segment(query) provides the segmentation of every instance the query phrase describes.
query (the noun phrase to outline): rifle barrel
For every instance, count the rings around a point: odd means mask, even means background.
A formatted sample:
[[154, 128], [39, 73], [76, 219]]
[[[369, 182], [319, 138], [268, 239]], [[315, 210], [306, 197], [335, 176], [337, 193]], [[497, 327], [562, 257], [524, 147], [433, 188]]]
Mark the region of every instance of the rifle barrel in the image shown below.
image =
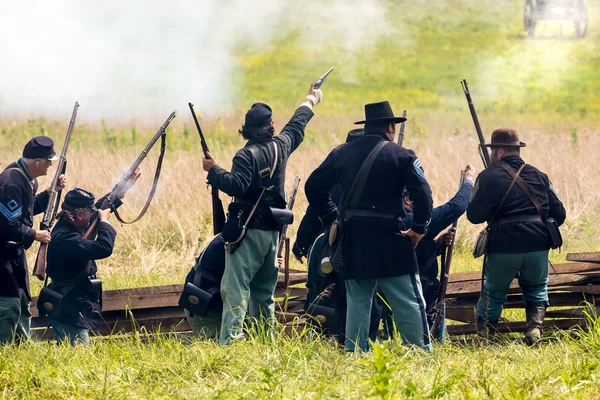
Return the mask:
[[111, 201], [112, 201], [121, 194], [122, 189], [125, 187], [128, 181], [138, 168], [154, 145], [165, 132], [168, 126], [176, 116], [176, 113], [173, 111], [158, 130], [153, 137], [149, 142], [141, 153], [130, 167], [126, 173], [122, 176], [118, 184], [112, 189], [110, 196]]
[[485, 139], [481, 127], [474, 105], [468, 86], [466, 79], [461, 80], [461, 85], [465, 94], [468, 104], [469, 109], [471, 114], [480, 143], [479, 148], [479, 152], [483, 162], [485, 169], [491, 164], [491, 159], [488, 150], [484, 147]]
[[195, 123], [197, 129], [200, 136], [201, 142], [202, 147], [205, 154], [209, 152], [209, 148], [208, 147], [198, 120], [196, 114], [194, 110], [194, 106], [190, 101], [188, 104]]

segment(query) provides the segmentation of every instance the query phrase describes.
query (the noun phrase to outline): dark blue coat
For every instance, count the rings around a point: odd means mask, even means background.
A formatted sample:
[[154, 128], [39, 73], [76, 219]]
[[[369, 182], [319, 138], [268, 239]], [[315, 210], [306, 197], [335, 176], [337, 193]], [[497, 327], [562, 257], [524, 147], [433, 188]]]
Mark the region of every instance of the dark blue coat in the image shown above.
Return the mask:
[[[491, 225], [488, 244], [488, 253], [521, 253], [547, 250], [551, 248], [551, 241], [547, 228], [543, 222], [535, 221], [499, 224], [494, 223], [504, 217], [531, 215], [537, 215], [536, 207], [519, 186], [515, 184]], [[501, 165], [496, 164], [487, 168], [479, 174], [467, 212], [467, 217], [471, 223], [478, 224], [490, 221], [497, 210], [504, 195], [512, 181], [511, 175]], [[560, 226], [565, 221], [566, 212], [562, 203], [559, 199], [547, 175], [529, 164], [524, 167], [520, 175], [534, 193], [542, 205], [542, 218], [550, 217], [555, 219]], [[508, 156], [501, 160], [509, 165], [516, 171], [525, 163], [519, 156]]]
[[32, 179], [23, 162], [20, 160], [9, 165], [0, 175], [0, 297], [19, 297], [19, 290], [23, 290], [30, 299], [29, 280], [29, 274], [24, 249], [28, 249], [32, 244], [35, 238], [35, 230], [31, 229], [33, 225], [33, 216], [44, 211], [47, 206], [49, 197], [48, 192], [44, 191], [36, 196], [38, 188], [37, 180]]
[[[396, 215], [399, 219], [352, 217], [345, 224], [343, 244], [345, 279], [375, 279], [391, 277], [417, 272], [418, 266], [413, 246], [409, 238], [400, 234], [400, 230], [406, 229], [402, 221], [406, 214], [403, 208], [402, 194], [405, 187], [410, 191], [414, 204], [414, 216], [411, 228], [418, 233], [424, 232], [431, 216], [432, 202], [431, 191], [419, 161], [413, 151], [404, 148], [394, 143], [388, 143], [379, 153], [368, 176], [364, 189], [360, 197], [357, 208]], [[386, 135], [382, 134], [368, 134], [359, 139], [333, 150], [319, 167], [311, 174], [306, 183], [305, 190], [308, 201], [324, 224], [329, 226], [340, 213], [331, 198], [332, 187], [338, 183], [342, 185], [343, 196], [347, 197], [353, 182], [363, 162], [374, 147], [383, 140], [389, 141]]]

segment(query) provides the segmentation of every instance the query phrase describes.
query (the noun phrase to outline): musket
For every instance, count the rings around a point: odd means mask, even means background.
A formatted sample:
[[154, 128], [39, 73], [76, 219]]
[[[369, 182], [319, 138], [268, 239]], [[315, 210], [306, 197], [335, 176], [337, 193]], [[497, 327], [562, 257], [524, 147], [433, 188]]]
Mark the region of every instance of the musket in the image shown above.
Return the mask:
[[[122, 223], [133, 223], [138, 221], [146, 212], [153, 198], [158, 182], [166, 141], [166, 129], [175, 117], [176, 113], [172, 112], [167, 119], [152, 138], [141, 153], [127, 171], [122, 176], [119, 181], [113, 188], [110, 193], [104, 197], [98, 208], [103, 210], [110, 209], [114, 212], [118, 220]], [[132, 222], [126, 222], [120, 219], [115, 207], [115, 203], [124, 197], [128, 190], [136, 183], [132, 180], [135, 175], [137, 170], [152, 148], [161, 137], [161, 151], [154, 179], [153, 186], [144, 207], [138, 216]], [[99, 219], [95, 217], [84, 233], [85, 239], [90, 239], [96, 236]]]
[[[440, 287], [437, 296], [435, 306], [434, 319], [430, 330], [430, 334], [433, 338], [444, 316], [445, 301], [450, 269], [453, 256], [453, 252], [457, 229], [458, 219], [456, 219], [452, 224], [452, 225], [448, 232], [454, 234], [454, 238], [452, 242], [442, 253], [442, 265], [440, 278]], [[461, 171], [459, 189], [464, 184], [465, 180], [466, 170]]]
[[[60, 157], [57, 163], [57, 167], [55, 175], [48, 190], [49, 197], [47, 206], [40, 224], [40, 230], [50, 230], [56, 217], [60, 202], [62, 191], [57, 191], [58, 184], [60, 176], [66, 172], [67, 161], [66, 156], [78, 111], [79, 103], [75, 102], [70, 122], [67, 131]], [[33, 272], [34, 276], [43, 281], [46, 276], [47, 244], [41, 243], [37, 255]]]
[[314, 85], [314, 89], [319, 89], [324, 82], [325, 80], [332, 71], [333, 71], [334, 67], [332, 66], [330, 69], [317, 80]]
[[[400, 126], [400, 127], [398, 138], [398, 142], [397, 142], [401, 147], [403, 144], [404, 137], [405, 123], [406, 121], [403, 121]], [[407, 117], [407, 111], [405, 110], [404, 109], [402, 117], [405, 118]]]
[[[219, 191], [213, 186], [211, 189], [212, 209], [213, 221], [213, 233], [216, 235], [220, 233], [223, 229], [225, 222], [225, 215], [224, 208], [222, 202], [219, 197]], [[201, 144], [205, 157], [208, 157], [209, 150], [204, 136], [195, 112], [193, 107], [195, 106], [190, 102], [188, 104], [196, 126], [200, 137]]]
[[461, 81], [461, 85], [465, 94], [468, 104], [469, 109], [473, 120], [478, 137], [480, 143], [478, 149], [479, 153], [485, 168], [491, 165], [491, 161], [489, 153], [485, 146], [484, 148], [485, 140], [472, 99], [468, 86], [466, 79]]
[[[300, 182], [300, 179], [297, 175], [294, 180], [293, 185], [292, 191], [288, 202], [287, 209], [292, 211], [294, 206]], [[283, 249], [283, 245], [287, 237], [287, 233], [288, 225], [284, 225], [280, 234], [279, 247], [277, 253], [278, 258], [282, 256]]]

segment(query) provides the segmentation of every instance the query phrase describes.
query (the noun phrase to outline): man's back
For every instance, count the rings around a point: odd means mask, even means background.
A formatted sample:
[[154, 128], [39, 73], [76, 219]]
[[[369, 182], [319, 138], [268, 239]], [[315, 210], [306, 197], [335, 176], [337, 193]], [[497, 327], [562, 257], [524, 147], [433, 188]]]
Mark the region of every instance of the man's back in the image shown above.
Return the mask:
[[[478, 178], [467, 213], [468, 220], [473, 223], [489, 222], [498, 210], [497, 214], [493, 219], [490, 234], [488, 252], [493, 253], [517, 253], [550, 249], [548, 231], [542, 220], [548, 217], [553, 217], [560, 226], [564, 222], [566, 215], [565, 209], [555, 193], [547, 175], [527, 163], [519, 176], [525, 181], [542, 206], [542, 213], [540, 221], [517, 221], [505, 223], [501, 223], [503, 218], [526, 216], [534, 216], [538, 213], [536, 207], [519, 185], [515, 184], [499, 210], [500, 203], [512, 181], [512, 176], [499, 163], [493, 165], [481, 173]], [[502, 158], [501, 162], [505, 163], [516, 172], [525, 162], [518, 156], [510, 156]]]

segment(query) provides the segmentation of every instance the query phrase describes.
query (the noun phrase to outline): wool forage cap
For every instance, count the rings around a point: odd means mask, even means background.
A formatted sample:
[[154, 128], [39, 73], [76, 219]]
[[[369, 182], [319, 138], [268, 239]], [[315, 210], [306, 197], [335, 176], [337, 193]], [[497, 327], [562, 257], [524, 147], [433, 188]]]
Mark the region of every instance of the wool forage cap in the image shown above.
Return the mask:
[[24, 158], [33, 159], [38, 159], [57, 160], [58, 158], [54, 150], [54, 142], [49, 137], [43, 136], [37, 136], [30, 140], [25, 146], [22, 155]]
[[262, 127], [270, 124], [272, 119], [272, 109], [268, 105], [264, 103], [260, 102], [253, 104], [246, 114], [245, 119], [245, 126], [252, 127]]
[[94, 195], [90, 192], [79, 188], [74, 188], [67, 193], [64, 200], [63, 204], [63, 208], [71, 209], [71, 210], [84, 208], [88, 208], [92, 207], [95, 203], [95, 199]]
[[491, 139], [491, 143], [484, 144], [485, 147], [525, 147], [526, 143], [520, 141], [519, 135], [517, 131], [513, 129], [505, 128], [497, 129], [492, 133]]
[[353, 129], [348, 132], [346, 140], [346, 143], [349, 143], [360, 138], [364, 136], [365, 132], [363, 128], [359, 128], [357, 129]]
[[371, 122], [391, 122], [398, 123], [406, 121], [407, 119], [403, 117], [394, 116], [392, 109], [388, 101], [382, 101], [384, 102], [366, 104], [364, 107], [365, 111], [365, 120], [355, 122], [355, 124], [367, 124]]

